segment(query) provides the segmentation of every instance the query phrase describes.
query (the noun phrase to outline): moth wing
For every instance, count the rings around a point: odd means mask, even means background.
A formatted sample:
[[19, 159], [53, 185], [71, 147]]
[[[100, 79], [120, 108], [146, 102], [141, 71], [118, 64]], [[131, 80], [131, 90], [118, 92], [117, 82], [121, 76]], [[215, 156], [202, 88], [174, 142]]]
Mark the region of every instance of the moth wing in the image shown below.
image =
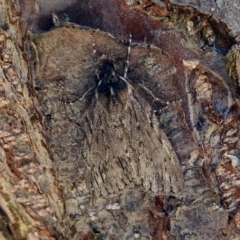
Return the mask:
[[85, 128], [87, 131], [85, 145], [85, 151], [87, 163], [87, 173], [88, 177], [87, 181], [94, 194], [98, 196], [110, 194], [124, 189], [128, 185], [132, 185], [130, 184], [137, 181], [132, 179], [137, 177], [136, 168], [137, 170], [136, 162], [132, 161], [130, 155], [129, 157], [126, 151], [126, 145], [124, 142], [124, 138], [120, 137], [125, 135], [124, 130], [119, 124], [119, 120], [117, 116], [107, 111], [106, 108], [101, 105], [101, 103], [97, 102], [94, 109], [94, 112], [90, 112], [85, 123]]
[[[139, 146], [134, 148], [138, 149], [138, 155], [140, 166], [140, 175], [143, 176], [143, 186], [147, 189], [151, 190], [155, 193], [178, 193], [183, 187], [183, 177], [181, 169], [179, 160], [172, 146], [163, 130], [159, 129], [159, 123], [155, 115], [152, 111], [148, 103], [133, 97], [131, 103], [132, 109], [135, 113], [136, 122], [130, 127], [132, 132], [136, 131], [133, 125], [138, 125], [138, 130], [141, 134], [135, 134]], [[141, 145], [139, 144], [141, 141]]]
[[176, 193], [181, 190], [183, 184], [183, 180], [179, 161], [166, 135], [157, 125], [157, 119], [152, 119], [150, 106], [145, 102], [140, 101], [131, 95], [127, 106], [123, 106], [118, 102], [108, 106], [98, 99], [91, 110], [88, 114], [85, 124], [86, 134], [85, 148], [87, 167], [88, 185], [92, 190], [95, 196], [106, 195], [137, 185], [143, 185], [145, 189], [149, 190], [155, 193]]

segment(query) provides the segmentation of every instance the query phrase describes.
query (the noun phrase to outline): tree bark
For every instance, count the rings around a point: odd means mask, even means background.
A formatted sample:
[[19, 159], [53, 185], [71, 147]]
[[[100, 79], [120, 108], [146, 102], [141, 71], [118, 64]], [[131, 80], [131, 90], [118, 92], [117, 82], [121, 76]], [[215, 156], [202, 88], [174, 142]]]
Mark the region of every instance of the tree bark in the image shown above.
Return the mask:
[[0, 105], [1, 109], [0, 140], [0, 239], [196, 239], [239, 239], [240, 224], [239, 195], [240, 170], [239, 161], [239, 109], [239, 10], [237, 1], [153, 1], [143, 0], [61, 1], [23, 1], [1, 0], [0, 5], [0, 76]]

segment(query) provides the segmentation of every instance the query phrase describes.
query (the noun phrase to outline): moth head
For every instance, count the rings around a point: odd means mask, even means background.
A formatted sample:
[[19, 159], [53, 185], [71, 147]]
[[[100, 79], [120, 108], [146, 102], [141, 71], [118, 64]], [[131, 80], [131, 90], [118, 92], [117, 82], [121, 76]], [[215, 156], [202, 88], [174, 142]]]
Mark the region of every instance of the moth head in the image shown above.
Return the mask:
[[108, 81], [112, 81], [114, 79], [115, 75], [115, 73], [114, 64], [112, 60], [108, 59], [106, 55], [104, 53], [102, 56], [98, 58], [97, 73], [97, 75], [100, 81], [101, 80], [108, 79]]
[[98, 92], [101, 93], [105, 94], [111, 97], [117, 95], [119, 91], [124, 90], [127, 86], [126, 82], [122, 80], [120, 76], [115, 72], [114, 61], [110, 59], [104, 54], [98, 58], [97, 67], [98, 88]]

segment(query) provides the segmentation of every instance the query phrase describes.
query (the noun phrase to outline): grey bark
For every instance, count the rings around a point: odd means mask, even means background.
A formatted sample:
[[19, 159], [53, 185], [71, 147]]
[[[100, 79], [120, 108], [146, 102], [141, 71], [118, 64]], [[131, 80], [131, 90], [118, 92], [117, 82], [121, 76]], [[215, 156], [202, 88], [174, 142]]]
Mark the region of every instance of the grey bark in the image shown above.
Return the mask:
[[[239, 10], [235, 1], [206, 1], [133, 1], [53, 1], [16, 1], [2, 0], [0, 10], [0, 50], [1, 56], [0, 125], [0, 239], [239, 239], [239, 153], [239, 48], [238, 44]], [[133, 39], [127, 76], [124, 71], [128, 54], [128, 36], [130, 32]], [[110, 67], [111, 71], [101, 70], [101, 61], [110, 60], [104, 67]], [[55, 11], [60, 18], [56, 17], [54, 27], [51, 17], [51, 11]]]

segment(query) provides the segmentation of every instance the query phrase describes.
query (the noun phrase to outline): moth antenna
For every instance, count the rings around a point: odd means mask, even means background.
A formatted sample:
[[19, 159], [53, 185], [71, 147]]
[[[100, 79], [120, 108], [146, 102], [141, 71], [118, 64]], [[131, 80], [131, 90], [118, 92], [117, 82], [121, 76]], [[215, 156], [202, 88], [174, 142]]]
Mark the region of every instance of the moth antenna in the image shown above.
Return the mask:
[[83, 101], [85, 98], [89, 93], [91, 91], [95, 88], [95, 86], [90, 88], [84, 93], [84, 94], [73, 101], [60, 101], [63, 102], [65, 104], [72, 104], [80, 100]]
[[153, 102], [158, 101], [163, 103], [166, 104], [166, 102], [165, 102], [154, 96], [154, 95], [151, 90], [142, 84], [140, 82], [139, 86], [149, 94], [152, 96], [153, 100]]
[[130, 54], [131, 48], [132, 39], [132, 35], [130, 32], [129, 37], [129, 43], [128, 47], [127, 58], [125, 64], [124, 74], [123, 78], [126, 79], [128, 69], [129, 65]]
[[130, 89], [134, 89], [130, 83], [123, 77], [119, 75], [117, 75], [118, 77], [126, 83], [128, 83], [126, 84], [132, 88]]
[[87, 95], [87, 94], [95, 88], [95, 87], [96, 86], [92, 87], [85, 92], [82, 96], [83, 97], [78, 98], [81, 100], [83, 100]]
[[168, 107], [171, 103], [174, 104], [178, 102], [181, 102], [182, 100], [182, 99], [170, 102], [168, 101], [166, 102], [154, 96], [154, 95], [151, 90], [147, 88], [147, 87], [140, 83], [139, 86], [149, 94], [153, 98], [153, 102], [156, 102], [157, 101], [163, 104], [166, 104], [167, 106], [161, 109], [160, 112], [168, 108]]
[[93, 34], [91, 34], [92, 38], [92, 42], [93, 52], [93, 56], [94, 62], [96, 59], [96, 51], [97, 53], [96, 48], [96, 42]]

